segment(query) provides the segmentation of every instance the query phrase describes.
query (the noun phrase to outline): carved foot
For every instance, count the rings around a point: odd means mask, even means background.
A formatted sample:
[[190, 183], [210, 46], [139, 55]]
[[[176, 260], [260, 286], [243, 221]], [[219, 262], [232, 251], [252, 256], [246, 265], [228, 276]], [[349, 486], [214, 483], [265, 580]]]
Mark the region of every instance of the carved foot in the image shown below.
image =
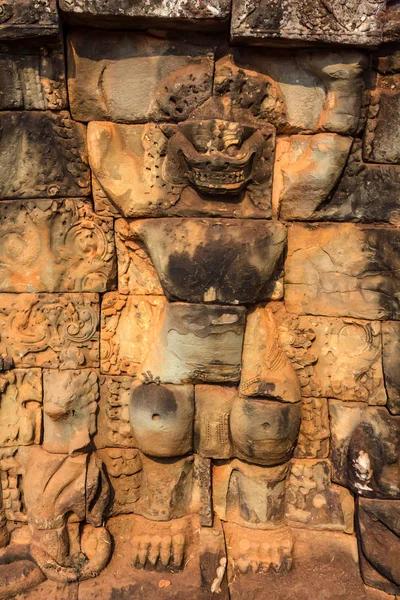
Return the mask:
[[231, 568], [244, 574], [250, 570], [256, 573], [262, 572], [265, 573], [271, 570], [277, 572], [288, 571], [291, 569], [293, 558], [293, 538], [289, 529], [269, 530], [254, 530], [241, 527], [234, 524], [224, 524], [224, 529], [226, 537], [228, 553], [228, 558]]

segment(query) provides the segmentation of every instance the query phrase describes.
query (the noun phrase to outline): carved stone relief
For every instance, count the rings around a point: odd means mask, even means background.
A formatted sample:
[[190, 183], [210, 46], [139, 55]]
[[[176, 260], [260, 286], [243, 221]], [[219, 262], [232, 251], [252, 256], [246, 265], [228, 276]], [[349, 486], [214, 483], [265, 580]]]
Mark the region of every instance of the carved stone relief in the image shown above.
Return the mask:
[[0, 53], [0, 84], [1, 88], [0, 101], [0, 110], [30, 110], [53, 110], [66, 109], [68, 105], [67, 94], [63, 63], [64, 59], [62, 48], [58, 45], [39, 48], [34, 47], [16, 48], [13, 43], [8, 45], [2, 45]]
[[0, 207], [0, 290], [4, 292], [44, 292], [67, 291], [102, 292], [111, 287], [116, 274], [112, 224], [111, 219], [100, 219], [93, 213], [89, 202], [78, 200], [50, 200], [1, 202]]
[[0, 125], [2, 132], [0, 143], [0, 155], [3, 167], [0, 178], [0, 199], [20, 198], [73, 197], [85, 196], [89, 194], [90, 182], [86, 150], [86, 132], [84, 126], [71, 120], [69, 113], [65, 111], [60, 113], [40, 112], [1, 112], [0, 117]]
[[[0, 446], [0, 598], [76, 600], [180, 599], [304, 600], [347, 596], [353, 600], [389, 600], [400, 593], [398, 561], [400, 499], [399, 252], [397, 80], [400, 72], [396, 6], [380, 1], [209, 1], [199, 2], [59, 0], [58, 7], [49, 0], [0, 2], [0, 53]], [[54, 33], [60, 17], [65, 38], [33, 39], [39, 32]], [[31, 39], [17, 46], [10, 37], [30, 33]], [[371, 52], [384, 39], [393, 43]], [[230, 22], [233, 45], [226, 38]]]
[[11, 357], [17, 367], [43, 367], [64, 369], [99, 366], [99, 309], [98, 296], [94, 294], [74, 294], [0, 294], [0, 354]]
[[6, 0], [1, 4], [0, 23], [0, 40], [14, 40], [20, 38], [25, 38], [49, 36], [55, 36], [59, 29], [59, 20], [56, 0]]
[[288, 256], [285, 279], [286, 301], [289, 311], [302, 314], [341, 316], [370, 319], [399, 319], [398, 294], [399, 284], [396, 272], [398, 256], [398, 233], [396, 229], [385, 229], [347, 224], [334, 225], [324, 224], [322, 225], [295, 225], [289, 230], [288, 249]]

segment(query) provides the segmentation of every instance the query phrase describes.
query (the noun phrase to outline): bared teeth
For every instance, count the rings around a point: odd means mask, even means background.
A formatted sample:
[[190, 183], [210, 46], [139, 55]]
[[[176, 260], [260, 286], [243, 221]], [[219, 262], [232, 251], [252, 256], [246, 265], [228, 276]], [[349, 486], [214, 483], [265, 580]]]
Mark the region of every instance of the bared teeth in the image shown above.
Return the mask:
[[243, 170], [229, 171], [209, 171], [196, 168], [193, 168], [194, 183], [203, 183], [224, 185], [244, 182], [245, 179]]

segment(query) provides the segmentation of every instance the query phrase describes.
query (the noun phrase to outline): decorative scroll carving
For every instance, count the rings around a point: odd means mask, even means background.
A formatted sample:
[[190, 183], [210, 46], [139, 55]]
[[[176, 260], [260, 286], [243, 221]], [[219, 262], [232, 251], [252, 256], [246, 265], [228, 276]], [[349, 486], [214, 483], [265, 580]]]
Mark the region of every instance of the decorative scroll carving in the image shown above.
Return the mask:
[[111, 219], [99, 219], [92, 211], [89, 202], [77, 200], [36, 200], [38, 201], [5, 202], [0, 205], [0, 289], [7, 292], [42, 291], [87, 291], [100, 292], [110, 288], [116, 275], [112, 223]]
[[11, 356], [18, 367], [32, 367], [37, 366], [66, 369], [84, 366], [97, 367], [99, 362], [99, 336], [98, 332], [99, 314], [98, 297], [94, 294], [68, 294], [60, 295], [45, 294], [38, 296], [31, 294], [0, 294], [0, 353], [6, 356]]

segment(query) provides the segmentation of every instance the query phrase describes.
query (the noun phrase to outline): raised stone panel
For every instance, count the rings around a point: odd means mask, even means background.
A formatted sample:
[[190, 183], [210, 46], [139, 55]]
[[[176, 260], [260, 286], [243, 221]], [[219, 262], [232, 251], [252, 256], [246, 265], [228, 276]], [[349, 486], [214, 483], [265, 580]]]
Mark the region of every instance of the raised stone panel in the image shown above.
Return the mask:
[[12, 358], [16, 367], [41, 367], [65, 369], [99, 366], [99, 303], [97, 294], [12, 294], [2, 293], [0, 297], [0, 354]]
[[35, 46], [31, 48], [17, 48], [12, 44], [1, 47], [0, 56], [0, 110], [7, 110], [47, 110], [58, 110], [67, 108], [68, 104], [64, 68], [64, 57], [61, 47], [46, 46], [39, 49]]
[[81, 121], [106, 120], [129, 123], [138, 123], [148, 120], [184, 120], [194, 108], [206, 100], [211, 95], [213, 68], [213, 53], [205, 46], [189, 44], [177, 44], [171, 41], [136, 33], [110, 32], [106, 34], [88, 30], [82, 36], [82, 30], [73, 30], [69, 36], [68, 65], [68, 83], [71, 111], [74, 118]]
[[[400, 221], [400, 203], [398, 193], [400, 182], [400, 165], [376, 164], [364, 162], [362, 158], [362, 141], [355, 138], [347, 162], [334, 188], [330, 190], [326, 187], [311, 187], [312, 193], [298, 194], [294, 186], [291, 195], [278, 187], [275, 191], [275, 196], [281, 196], [281, 204], [280, 217], [289, 220], [330, 221], [344, 221], [374, 223], [387, 222], [397, 226]], [[299, 176], [289, 172], [286, 180], [299, 183], [308, 179], [311, 186], [310, 172], [300, 170]], [[282, 180], [281, 169], [278, 161], [276, 175], [276, 181]], [[288, 157], [283, 157], [282, 164], [288, 163]], [[324, 176], [323, 182], [327, 181]]]
[[159, 321], [166, 302], [165, 298], [160, 296], [144, 296], [122, 295], [112, 292], [105, 295], [102, 302], [101, 347], [101, 369], [103, 373], [115, 375], [126, 374], [132, 376], [142, 375], [140, 368], [146, 357], [153, 339], [155, 326]]
[[101, 376], [100, 381], [100, 395], [99, 408], [97, 418], [97, 432], [95, 438], [95, 443], [97, 448], [136, 448], [137, 444], [133, 434], [129, 419], [129, 408], [131, 388], [134, 380], [134, 377], [122, 376]]
[[96, 415], [99, 396], [98, 375], [96, 371], [87, 369], [82, 370], [65, 370], [59, 372], [55, 370], [45, 370], [43, 376], [43, 448], [48, 452], [56, 454], [77, 454], [88, 447], [96, 430]]
[[59, 19], [57, 7], [57, 0], [42, 0], [38, 2], [37, 0], [6, 0], [2, 4], [2, 11], [0, 17], [0, 40], [12, 40], [20, 38], [25, 38], [49, 36], [55, 36], [59, 29]]
[[140, 497], [140, 490], [142, 475], [142, 462], [140, 452], [132, 448], [106, 448], [97, 452], [99, 456], [105, 465], [113, 491], [113, 497], [108, 509], [108, 515], [113, 516], [120, 514], [127, 514], [135, 512], [136, 504]]
[[319, 225], [293, 225], [289, 230], [288, 254], [285, 275], [285, 299], [288, 311], [303, 314], [352, 317], [364, 319], [400, 319], [400, 311], [398, 299], [400, 284], [397, 274], [397, 262], [399, 258], [399, 232], [395, 229], [386, 229], [348, 224], [323, 224]]
[[232, 39], [237, 43], [255, 43], [267, 45], [281, 41], [287, 44], [318, 42], [338, 44], [352, 44], [356, 46], [375, 47], [383, 40], [383, 21], [386, 4], [385, 0], [351, 0], [350, 2], [315, 0], [251, 0], [245, 3], [240, 0], [233, 0], [231, 31]]
[[115, 223], [116, 243], [116, 247], [118, 258], [118, 289], [121, 294], [138, 294], [163, 295], [163, 291], [155, 269], [151, 262], [149, 257], [143, 246], [133, 239], [128, 222], [119, 218]]
[[42, 416], [42, 381], [40, 369], [17, 369], [0, 374], [0, 420], [2, 424], [0, 431], [0, 447], [15, 447], [33, 444], [39, 444], [41, 440]]
[[138, 0], [133, 3], [129, 0], [60, 0], [60, 7], [63, 12], [63, 16], [75, 23], [84, 23], [100, 25], [108, 25], [113, 24], [116, 29], [120, 25], [129, 25], [133, 27], [173, 27], [180, 24], [186, 29], [219, 28], [228, 23], [230, 16], [231, 0], [209, 0], [195, 4], [190, 0], [182, 0], [172, 4], [167, 0]]
[[331, 134], [321, 134], [311, 136], [301, 135], [280, 138], [277, 147], [274, 175], [273, 202], [279, 212], [279, 216], [285, 220], [305, 220], [314, 214], [318, 209], [320, 205], [324, 205], [341, 174], [346, 164], [352, 144], [352, 138]]
[[342, 487], [331, 484], [330, 478], [331, 466], [329, 460], [293, 460], [286, 493], [287, 509], [287, 518], [289, 523], [296, 527], [307, 527], [320, 530], [341, 531], [352, 534], [354, 526], [354, 499], [348, 490]]
[[266, 125], [260, 130], [255, 126], [225, 119], [211, 118], [194, 120], [181, 126], [149, 123], [145, 125], [122, 125], [105, 122], [91, 122], [88, 127], [88, 143], [90, 164], [94, 174], [94, 195], [96, 204], [107, 205], [106, 209], [129, 217], [166, 215], [192, 217], [204, 215], [230, 217], [270, 218], [271, 214], [271, 198], [275, 132], [272, 126]]
[[329, 454], [330, 442], [330, 428], [329, 421], [328, 402], [326, 398], [303, 397], [301, 404], [301, 423], [298, 440], [294, 452], [294, 457], [299, 458], [327, 458]]
[[68, 112], [64, 111], [59, 113], [33, 111], [25, 112], [0, 112], [0, 125], [2, 132], [0, 143], [0, 157], [2, 169], [0, 175], [0, 199], [60, 197], [77, 197], [89, 195], [90, 190], [90, 180], [86, 148], [86, 127], [72, 121]]
[[400, 126], [398, 117], [400, 110], [400, 75], [396, 74], [382, 77], [378, 76], [376, 84], [376, 89], [372, 92], [369, 113], [369, 117], [365, 134], [363, 154], [366, 161], [376, 163], [389, 163], [400, 164]]
[[113, 287], [116, 277], [116, 266], [114, 245], [113, 224], [111, 219], [97, 217], [93, 212], [89, 201], [66, 199], [59, 200], [45, 199], [39, 200], [0, 202], [0, 292], [49, 292], [64, 291], [87, 292], [102, 292]]
[[[292, 341], [292, 351], [289, 352], [297, 368], [297, 373], [302, 385], [302, 397], [335, 398], [345, 401], [358, 401], [376, 405], [386, 405], [386, 395], [382, 367], [381, 323], [376, 321], [369, 322], [360, 320], [319, 317], [308, 317], [300, 316]], [[297, 341], [306, 333], [310, 336], [307, 350], [307, 360], [302, 355], [304, 350]]]
[[[131, 236], [142, 243], [147, 250], [158, 274], [161, 283], [169, 300], [182, 300], [187, 302], [224, 303], [235, 305], [240, 304], [248, 304], [271, 297], [271, 282], [279, 278], [279, 265], [286, 243], [286, 228], [280, 223], [257, 220], [213, 219], [162, 219], [137, 220], [131, 226]], [[221, 254], [221, 247], [226, 249]]]

